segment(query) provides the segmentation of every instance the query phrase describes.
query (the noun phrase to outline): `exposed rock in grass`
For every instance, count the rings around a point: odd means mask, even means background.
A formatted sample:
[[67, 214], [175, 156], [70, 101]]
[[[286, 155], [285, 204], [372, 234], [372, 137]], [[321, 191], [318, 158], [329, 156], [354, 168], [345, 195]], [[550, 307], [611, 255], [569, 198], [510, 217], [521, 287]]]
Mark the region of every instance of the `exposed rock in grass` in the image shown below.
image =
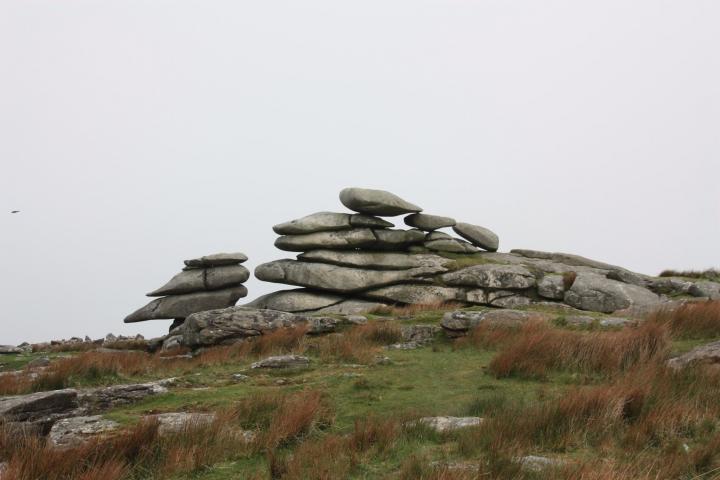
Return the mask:
[[95, 412], [104, 411], [117, 406], [130, 404], [141, 400], [149, 396], [167, 393], [167, 386], [172, 384], [175, 379], [165, 379], [160, 381], [137, 384], [114, 385], [112, 386], [82, 390], [78, 392], [78, 402], [83, 409], [89, 412]]
[[55, 418], [59, 415], [66, 414], [78, 408], [78, 392], [74, 389], [65, 389], [46, 392], [42, 392], [25, 395], [5, 397], [0, 397], [0, 420], [11, 422], [23, 422], [42, 421]]
[[441, 321], [441, 326], [449, 337], [455, 337], [464, 335], [471, 329], [483, 323], [492, 326], [513, 327], [517, 327], [532, 319], [543, 319], [547, 320], [551, 316], [541, 313], [517, 310], [490, 310], [486, 311], [455, 311], [445, 313]]
[[29, 362], [26, 366], [27, 368], [32, 369], [42, 368], [47, 367], [50, 363], [51, 361], [49, 357], [43, 356], [44, 357], [39, 357]]
[[67, 448], [76, 447], [88, 441], [89, 440], [118, 429], [120, 425], [116, 422], [102, 418], [102, 416], [97, 415], [95, 416], [84, 416], [67, 418], [58, 420], [52, 427], [48, 436], [48, 442], [50, 446], [57, 448]]
[[283, 355], [279, 356], [274, 356], [266, 358], [252, 364], [251, 369], [266, 368], [274, 369], [285, 368], [292, 368], [303, 367], [309, 365], [310, 361], [308, 357], [297, 355]]
[[480, 425], [483, 421], [483, 419], [479, 417], [463, 417], [441, 416], [436, 417], [425, 417], [418, 420], [418, 422], [425, 425], [439, 433], [443, 433]]
[[166, 413], [151, 415], [144, 418], [158, 422], [158, 433], [162, 436], [172, 433], [178, 433], [189, 427], [193, 427], [206, 426], [211, 424], [216, 420], [216, 415], [212, 413], [176, 412]]
[[539, 456], [530, 455], [517, 458], [516, 461], [520, 464], [522, 469], [529, 472], [538, 472], [538, 473], [550, 468], [555, 468], [563, 466], [566, 462], [562, 460]]
[[708, 344], [697, 347], [688, 352], [677, 357], [673, 358], [668, 361], [668, 365], [675, 369], [680, 369], [690, 365], [705, 364], [720, 364], [720, 341], [716, 341]]
[[[172, 338], [183, 346], [194, 348], [216, 345], [234, 343], [249, 337], [258, 336], [282, 328], [308, 326], [311, 333], [317, 333], [333, 331], [338, 323], [336, 319], [325, 317], [311, 317], [285, 312], [244, 307], [231, 307], [226, 309], [208, 311], [196, 313], [188, 317], [178, 334], [182, 335], [181, 339]], [[165, 343], [164, 349], [169, 349], [170, 337]]]
[[17, 347], [9, 345], [0, 345], [0, 354], [19, 354], [23, 353], [23, 350]]

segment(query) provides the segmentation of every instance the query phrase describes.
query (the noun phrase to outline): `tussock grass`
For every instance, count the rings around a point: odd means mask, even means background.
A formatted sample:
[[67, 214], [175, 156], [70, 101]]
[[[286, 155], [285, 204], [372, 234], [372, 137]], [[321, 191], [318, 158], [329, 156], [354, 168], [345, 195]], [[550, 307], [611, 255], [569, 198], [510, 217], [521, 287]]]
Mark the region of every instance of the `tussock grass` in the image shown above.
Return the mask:
[[137, 351], [100, 352], [94, 351], [82, 352], [74, 356], [53, 360], [49, 367], [34, 378], [26, 374], [0, 376], [0, 396], [61, 389], [70, 387], [108, 383], [117, 383], [121, 378], [143, 376], [170, 376], [186, 373], [200, 366], [211, 366], [235, 363], [262, 356], [303, 351], [307, 326], [293, 328], [284, 328], [241, 342], [227, 346], [220, 346], [207, 349], [194, 358], [185, 358], [177, 356], [187, 353], [187, 349], [153, 354]]
[[645, 322], [660, 325], [667, 328], [672, 337], [683, 339], [699, 339], [720, 337], [720, 301], [705, 301], [701, 302], [690, 302], [673, 309], [660, 309], [650, 314]]
[[402, 338], [401, 328], [396, 323], [389, 321], [376, 321], [361, 325], [354, 326], [342, 334], [333, 334], [320, 338], [315, 344], [319, 357], [326, 361], [341, 361], [354, 363], [367, 364], [373, 361], [382, 346], [400, 342]]
[[719, 282], [720, 282], [720, 270], [713, 268], [709, 269], [703, 270], [679, 270], [667, 269], [661, 272], [659, 276], [662, 277], [682, 277]]
[[567, 370], [592, 374], [611, 374], [623, 371], [635, 365], [651, 361], [668, 353], [670, 345], [666, 327], [653, 323], [646, 323], [636, 328], [628, 328], [619, 331], [599, 332], [581, 332], [556, 329], [543, 322], [528, 322], [513, 336], [501, 337], [498, 341], [504, 344], [500, 352], [494, 357], [489, 366], [489, 371], [498, 378], [514, 376], [545, 379], [550, 370]]

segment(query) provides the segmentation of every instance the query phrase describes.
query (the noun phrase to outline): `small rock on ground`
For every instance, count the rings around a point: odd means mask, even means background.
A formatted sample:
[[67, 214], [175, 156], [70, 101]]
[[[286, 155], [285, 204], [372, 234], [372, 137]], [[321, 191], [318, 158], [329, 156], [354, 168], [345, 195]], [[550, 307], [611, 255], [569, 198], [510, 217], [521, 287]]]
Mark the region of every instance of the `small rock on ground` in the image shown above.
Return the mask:
[[310, 361], [308, 357], [297, 355], [283, 355], [279, 356], [274, 356], [266, 358], [252, 364], [251, 369], [264, 368], [287, 368], [300, 367], [309, 365]]
[[462, 417], [440, 416], [438, 417], [425, 417], [420, 419], [419, 423], [423, 424], [440, 433], [453, 431], [458, 429], [481, 425], [483, 419], [479, 417]]

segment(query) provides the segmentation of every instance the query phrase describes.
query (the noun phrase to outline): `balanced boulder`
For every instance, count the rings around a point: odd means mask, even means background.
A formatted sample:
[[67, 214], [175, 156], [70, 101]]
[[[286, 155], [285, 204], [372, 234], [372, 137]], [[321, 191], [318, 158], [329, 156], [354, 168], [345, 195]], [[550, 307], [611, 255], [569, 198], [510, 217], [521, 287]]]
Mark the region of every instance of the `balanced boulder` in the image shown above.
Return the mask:
[[487, 228], [466, 223], [458, 223], [452, 228], [456, 233], [478, 247], [490, 251], [497, 251], [499, 247], [499, 239], [497, 235]]
[[382, 190], [359, 188], [345, 188], [340, 193], [340, 202], [349, 209], [363, 214], [383, 216], [395, 216], [407, 213], [415, 213], [423, 211], [420, 207], [404, 200], [396, 195]]
[[247, 260], [247, 256], [241, 253], [220, 253], [184, 261], [186, 267], [163, 286], [147, 294], [152, 297], [159, 297], [126, 317], [124, 321], [128, 323], [159, 319], [173, 319], [173, 327], [181, 324], [188, 315], [197, 312], [228, 307], [234, 305], [241, 298], [247, 296], [247, 290], [242, 284], [249, 279], [250, 272], [241, 264]]

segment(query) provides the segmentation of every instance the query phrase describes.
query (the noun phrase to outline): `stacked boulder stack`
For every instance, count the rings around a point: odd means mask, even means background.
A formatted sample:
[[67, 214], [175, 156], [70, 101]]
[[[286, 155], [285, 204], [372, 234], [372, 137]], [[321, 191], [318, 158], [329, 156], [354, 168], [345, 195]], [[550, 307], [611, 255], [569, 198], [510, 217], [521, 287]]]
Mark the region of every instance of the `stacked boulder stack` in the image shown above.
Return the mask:
[[[455, 262], [451, 254], [489, 254], [498, 250], [499, 244], [497, 235], [482, 226], [456, 222], [453, 218], [422, 213], [422, 208], [386, 191], [360, 188], [346, 188], [340, 192], [340, 202], [354, 213], [320, 212], [277, 225], [272, 229], [281, 236], [274, 242], [277, 249], [298, 253], [297, 258], [269, 262], [256, 267], [255, 274], [259, 280], [303, 287], [274, 293], [259, 298], [246, 306], [293, 312], [307, 312], [354, 314], [391, 304], [432, 304], [446, 302], [468, 302], [467, 287], [450, 285], [443, 281], [443, 275], [450, 273]], [[410, 229], [395, 229], [393, 223], [379, 217], [393, 217], [406, 214], [403, 220]], [[452, 228], [462, 239], [437, 230], [442, 228]]]
[[243, 283], [249, 279], [249, 271], [241, 264], [247, 260], [247, 256], [241, 253], [220, 253], [184, 261], [186, 267], [161, 287], [147, 294], [150, 297], [159, 297], [126, 317], [124, 323], [131, 323], [159, 319], [171, 319], [175, 321], [172, 328], [182, 323], [186, 317], [197, 312], [225, 308], [235, 305], [237, 301], [247, 295], [247, 290]]

